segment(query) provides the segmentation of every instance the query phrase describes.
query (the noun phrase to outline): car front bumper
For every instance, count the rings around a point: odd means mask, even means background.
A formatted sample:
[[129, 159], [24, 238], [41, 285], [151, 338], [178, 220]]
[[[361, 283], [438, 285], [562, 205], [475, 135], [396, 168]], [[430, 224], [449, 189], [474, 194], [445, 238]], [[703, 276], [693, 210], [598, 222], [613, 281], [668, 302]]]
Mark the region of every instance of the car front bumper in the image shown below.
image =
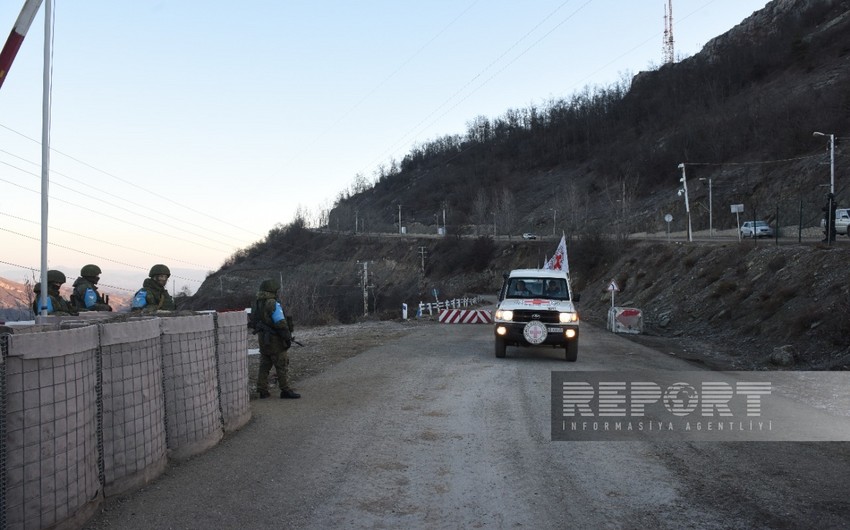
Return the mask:
[[[523, 332], [527, 323], [523, 322], [514, 322], [496, 321], [494, 331], [495, 338], [504, 340], [506, 344], [520, 346], [540, 346], [544, 345], [559, 346], [563, 346], [570, 342], [577, 341], [579, 336], [579, 326], [574, 324], [567, 325], [561, 324], [546, 324], [547, 334], [544, 341], [539, 344], [533, 344], [528, 342], [525, 337]], [[500, 333], [500, 328], [504, 328], [504, 333]], [[573, 336], [568, 337], [568, 333]]]

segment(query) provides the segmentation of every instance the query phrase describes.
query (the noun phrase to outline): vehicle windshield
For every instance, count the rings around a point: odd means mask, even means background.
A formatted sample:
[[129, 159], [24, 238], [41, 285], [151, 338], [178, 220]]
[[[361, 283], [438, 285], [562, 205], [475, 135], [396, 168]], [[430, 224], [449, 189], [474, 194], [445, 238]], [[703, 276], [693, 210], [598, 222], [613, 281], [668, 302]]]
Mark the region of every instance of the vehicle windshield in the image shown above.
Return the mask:
[[537, 278], [511, 278], [508, 285], [507, 296], [514, 298], [542, 298], [554, 300], [569, 300], [569, 295], [565, 279]]

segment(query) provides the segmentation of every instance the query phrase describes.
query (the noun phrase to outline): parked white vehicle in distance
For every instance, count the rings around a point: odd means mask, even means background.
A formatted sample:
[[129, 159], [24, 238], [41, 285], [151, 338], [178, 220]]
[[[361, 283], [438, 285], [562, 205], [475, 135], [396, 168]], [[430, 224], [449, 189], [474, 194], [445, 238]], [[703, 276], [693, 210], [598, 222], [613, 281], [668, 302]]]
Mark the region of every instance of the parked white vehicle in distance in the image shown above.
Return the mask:
[[775, 235], [773, 230], [766, 221], [746, 221], [741, 225], [740, 232], [742, 237], [772, 237]]
[[[850, 208], [837, 208], [835, 211], [835, 234], [840, 235], [846, 235], [850, 236], [850, 232], [848, 231], [848, 227], [850, 224]], [[821, 219], [821, 228], [826, 229], [826, 224], [825, 219]]]
[[532, 233], [523, 233], [522, 235], [523, 239], [531, 240], [535, 240], [539, 237], [536, 234]]

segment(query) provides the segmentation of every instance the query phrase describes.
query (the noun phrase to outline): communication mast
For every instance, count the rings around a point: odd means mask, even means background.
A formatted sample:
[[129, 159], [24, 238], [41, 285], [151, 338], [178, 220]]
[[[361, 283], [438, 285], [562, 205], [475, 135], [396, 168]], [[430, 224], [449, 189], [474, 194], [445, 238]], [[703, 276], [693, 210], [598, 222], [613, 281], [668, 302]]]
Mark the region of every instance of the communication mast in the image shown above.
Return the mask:
[[663, 59], [665, 64], [671, 64], [675, 61], [674, 50], [673, 23], [672, 8], [672, 0], [668, 0], [668, 3], [665, 7], [664, 23], [663, 46]]

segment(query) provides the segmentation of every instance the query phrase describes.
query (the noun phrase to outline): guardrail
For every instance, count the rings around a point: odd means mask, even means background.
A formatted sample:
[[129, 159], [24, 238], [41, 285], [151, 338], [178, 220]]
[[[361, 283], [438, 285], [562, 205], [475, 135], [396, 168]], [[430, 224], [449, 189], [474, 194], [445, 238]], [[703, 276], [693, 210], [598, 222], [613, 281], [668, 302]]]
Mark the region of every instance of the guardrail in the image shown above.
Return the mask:
[[481, 303], [481, 298], [477, 296], [470, 298], [468, 297], [434, 302], [432, 303], [420, 302], [418, 306], [417, 316], [418, 318], [424, 316], [426, 310], [430, 317], [444, 309], [458, 309], [477, 305]]

